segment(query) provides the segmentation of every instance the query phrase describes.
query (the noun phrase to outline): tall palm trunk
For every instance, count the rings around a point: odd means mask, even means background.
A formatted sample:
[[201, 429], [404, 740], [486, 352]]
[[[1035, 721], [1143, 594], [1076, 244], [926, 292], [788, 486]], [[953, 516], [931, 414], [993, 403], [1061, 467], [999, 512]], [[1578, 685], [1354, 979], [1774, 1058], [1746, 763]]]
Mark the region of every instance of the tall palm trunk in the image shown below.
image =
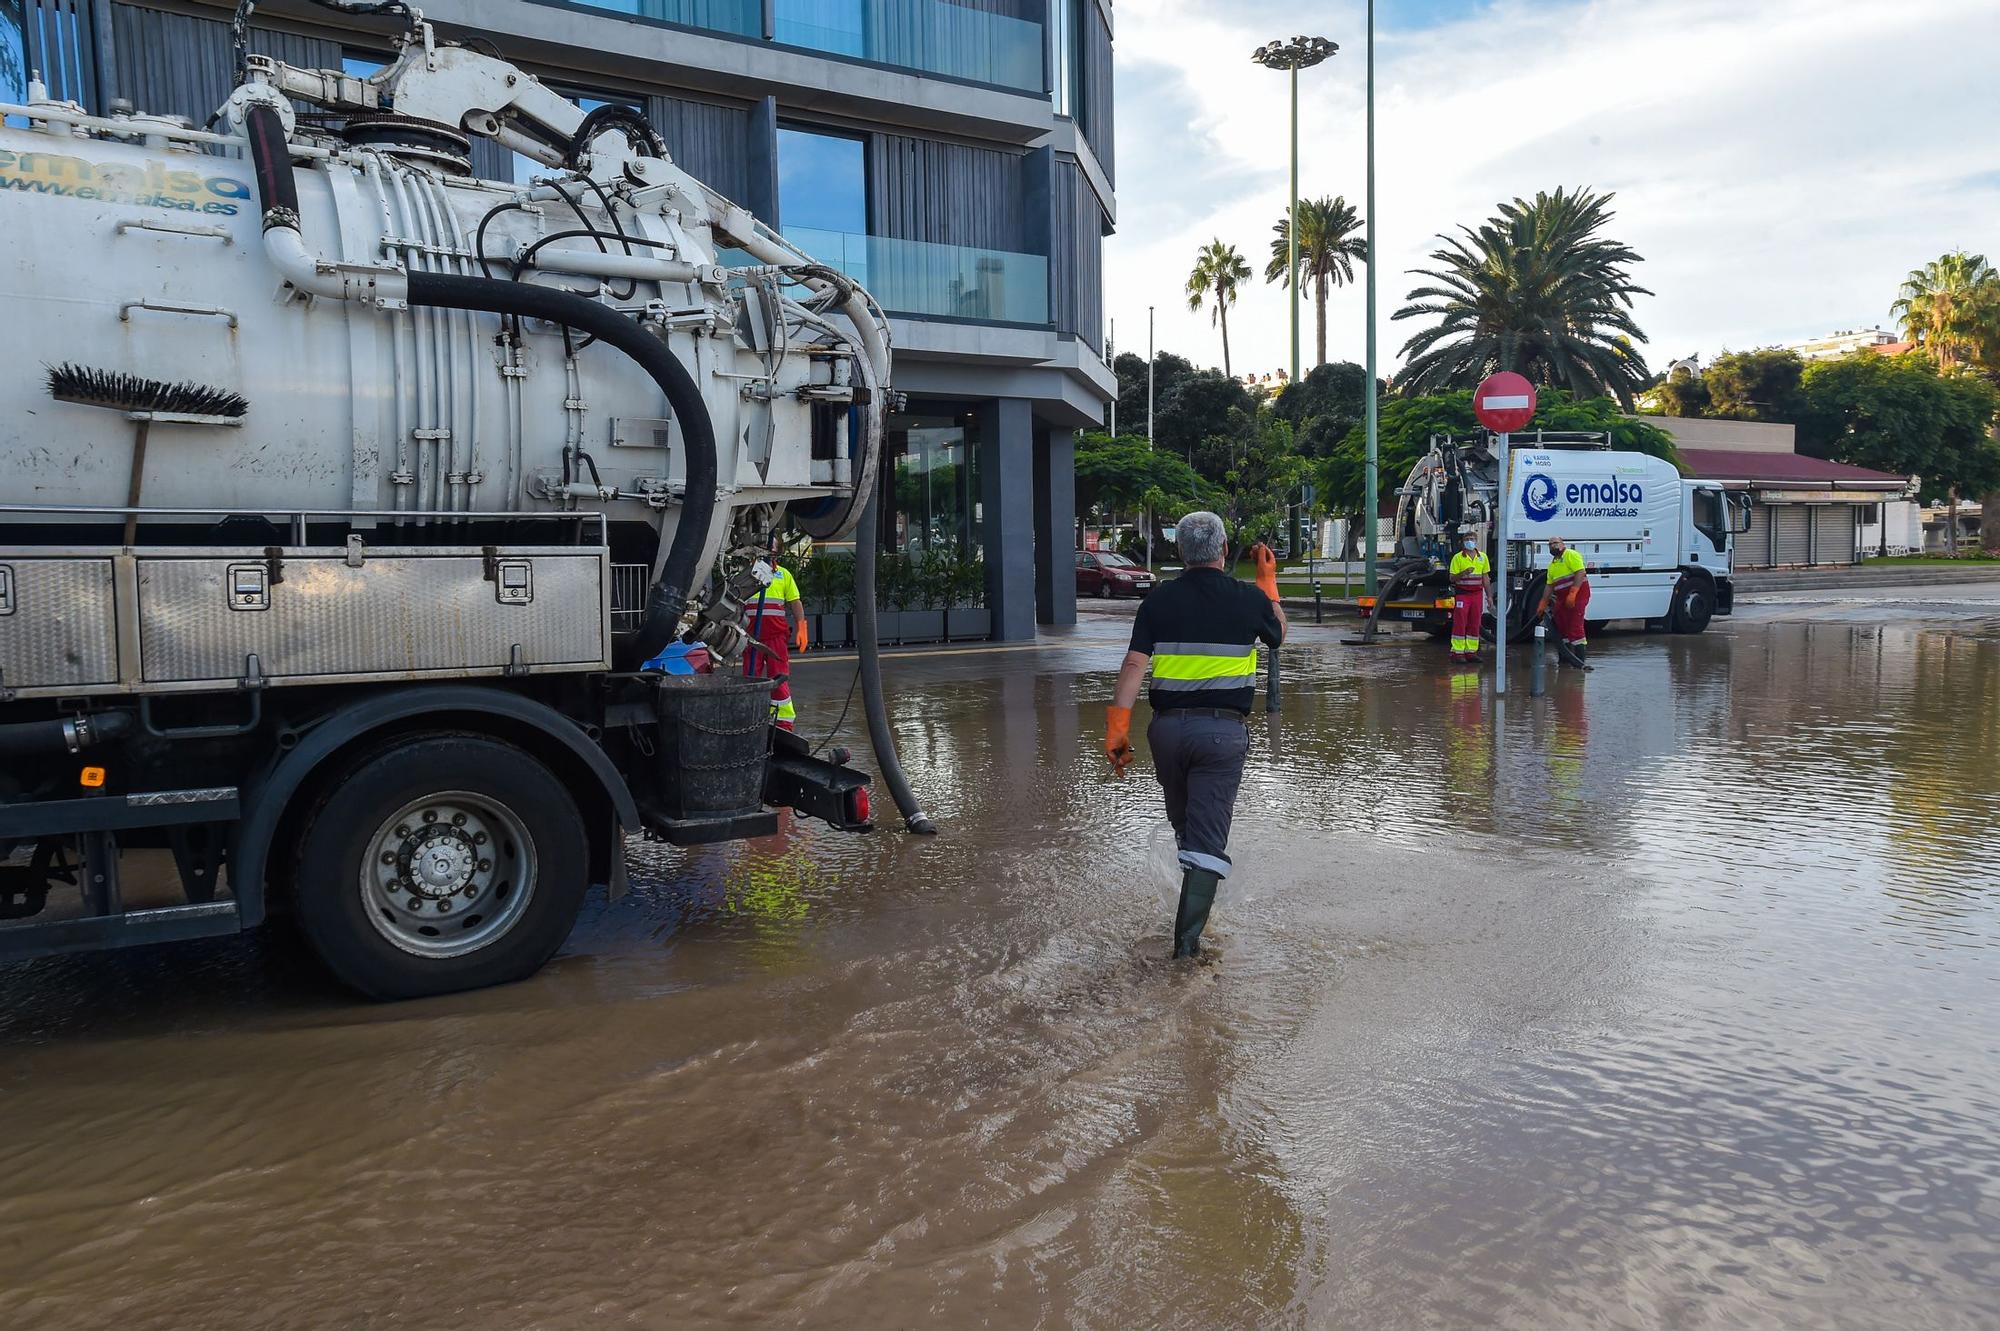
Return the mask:
[[[2000, 488], [1982, 495], [1982, 523], [1981, 546], [1983, 553], [1991, 557], [2000, 557]], [[2000, 422], [1996, 422], [1991, 434], [1996, 440], [2000, 440]]]
[[1327, 309], [1329, 297], [1329, 283], [1326, 275], [1322, 273], [1315, 278], [1316, 331], [1316, 365], [1327, 364]]
[[1225, 376], [1234, 378], [1231, 366], [1227, 317], [1227, 304], [1218, 297], [1218, 320], [1221, 331]]

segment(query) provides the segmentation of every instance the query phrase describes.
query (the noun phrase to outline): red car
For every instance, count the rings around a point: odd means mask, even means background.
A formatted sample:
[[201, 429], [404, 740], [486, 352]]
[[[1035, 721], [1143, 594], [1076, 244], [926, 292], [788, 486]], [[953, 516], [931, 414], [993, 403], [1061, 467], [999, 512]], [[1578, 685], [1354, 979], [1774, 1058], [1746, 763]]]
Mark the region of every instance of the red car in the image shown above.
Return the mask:
[[1078, 596], [1093, 596], [1108, 598], [1121, 595], [1143, 597], [1151, 591], [1156, 580], [1151, 571], [1121, 555], [1107, 552], [1077, 551], [1076, 556], [1076, 588]]

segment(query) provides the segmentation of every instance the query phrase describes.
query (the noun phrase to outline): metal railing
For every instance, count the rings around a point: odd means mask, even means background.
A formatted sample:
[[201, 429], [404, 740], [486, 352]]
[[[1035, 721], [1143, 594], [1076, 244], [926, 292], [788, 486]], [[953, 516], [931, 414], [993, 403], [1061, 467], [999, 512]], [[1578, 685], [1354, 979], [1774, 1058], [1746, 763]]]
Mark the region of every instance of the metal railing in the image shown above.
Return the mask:
[[784, 237], [822, 263], [839, 269], [865, 286], [884, 310], [894, 313], [1040, 326], [1050, 323], [1049, 259], [1039, 255], [799, 227], [785, 227]]

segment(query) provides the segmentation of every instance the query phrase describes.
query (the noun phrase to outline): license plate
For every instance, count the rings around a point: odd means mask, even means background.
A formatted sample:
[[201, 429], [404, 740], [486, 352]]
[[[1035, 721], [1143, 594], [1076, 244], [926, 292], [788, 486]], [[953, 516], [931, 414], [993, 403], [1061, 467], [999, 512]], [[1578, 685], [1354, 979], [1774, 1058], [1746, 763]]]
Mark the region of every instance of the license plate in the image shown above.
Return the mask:
[[1402, 618], [1408, 620], [1422, 620], [1427, 616], [1425, 611], [1414, 609], [1405, 609], [1399, 612]]

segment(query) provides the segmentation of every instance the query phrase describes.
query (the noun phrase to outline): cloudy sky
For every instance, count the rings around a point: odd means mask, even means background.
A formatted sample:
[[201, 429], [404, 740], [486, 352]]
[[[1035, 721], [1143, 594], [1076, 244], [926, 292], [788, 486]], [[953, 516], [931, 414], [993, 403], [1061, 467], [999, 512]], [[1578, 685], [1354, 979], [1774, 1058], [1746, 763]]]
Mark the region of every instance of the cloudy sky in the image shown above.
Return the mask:
[[[1883, 323], [1904, 272], [1958, 246], [2000, 257], [2000, 0], [1377, 0], [1377, 98], [1381, 356], [1392, 366], [1412, 324], [1390, 322], [1438, 232], [1485, 218], [1499, 200], [1565, 185], [1616, 191], [1614, 234], [1645, 257], [1636, 278], [1654, 291], [1636, 310], [1652, 364]], [[1364, 198], [1364, 7], [1360, 0], [1116, 0], [1118, 234], [1107, 242], [1108, 307], [1120, 348], [1145, 352], [1147, 305], [1156, 306], [1158, 346], [1219, 366], [1221, 347], [1208, 315], [1187, 312], [1182, 286], [1198, 245], [1217, 235], [1239, 247], [1258, 274], [1231, 314], [1233, 368], [1268, 372], [1287, 361], [1286, 298], [1261, 280], [1272, 226], [1286, 211], [1287, 79], [1248, 60], [1262, 41], [1306, 31], [1335, 39], [1342, 52], [1301, 79], [1301, 192]], [[1358, 271], [1355, 289], [1336, 292], [1329, 316], [1329, 356], [1362, 359], [1363, 317]], [[1312, 362], [1311, 306], [1302, 311], [1303, 357]]]

